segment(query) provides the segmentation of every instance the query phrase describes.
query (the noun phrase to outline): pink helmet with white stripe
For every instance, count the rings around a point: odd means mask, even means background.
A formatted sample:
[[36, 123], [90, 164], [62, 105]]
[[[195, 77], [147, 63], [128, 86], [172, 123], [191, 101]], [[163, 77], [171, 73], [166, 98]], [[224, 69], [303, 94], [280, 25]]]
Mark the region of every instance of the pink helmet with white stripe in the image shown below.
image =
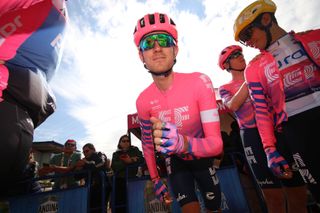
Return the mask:
[[229, 46], [223, 49], [220, 54], [218, 64], [220, 67], [220, 68], [224, 70], [225, 69], [224, 64], [225, 62], [232, 53], [236, 51], [241, 51], [242, 53], [242, 47], [241, 47], [237, 45], [233, 45]]
[[168, 33], [173, 37], [177, 44], [178, 42], [178, 35], [175, 24], [172, 19], [167, 16], [166, 14], [162, 13], [157, 13], [157, 12], [153, 14], [148, 14], [143, 17], [143, 18], [139, 19], [135, 28], [134, 33], [134, 42], [137, 47], [139, 47], [140, 42], [143, 37], [147, 34], [157, 31], [164, 31]]

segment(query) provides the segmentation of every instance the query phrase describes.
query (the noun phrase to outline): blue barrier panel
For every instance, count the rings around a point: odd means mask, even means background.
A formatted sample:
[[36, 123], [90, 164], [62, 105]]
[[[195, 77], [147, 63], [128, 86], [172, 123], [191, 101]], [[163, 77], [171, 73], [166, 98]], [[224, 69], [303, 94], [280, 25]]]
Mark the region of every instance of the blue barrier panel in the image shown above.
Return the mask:
[[88, 187], [81, 187], [77, 188], [56, 191], [54, 192], [46, 192], [30, 195], [21, 196], [9, 199], [10, 213], [43, 213], [50, 212], [64, 213], [68, 212], [85, 213], [87, 212], [88, 191]]
[[[129, 212], [136, 213], [142, 213], [146, 212], [151, 213], [169, 213], [167, 212], [179, 213], [181, 212], [180, 208], [178, 204], [175, 199], [172, 205], [168, 207], [156, 199], [154, 195], [152, 182], [150, 180], [142, 179], [136, 179], [128, 181], [128, 208]], [[246, 196], [241, 185], [240, 178], [236, 166], [232, 166], [216, 170], [221, 185], [222, 197], [221, 208], [224, 213], [233, 213], [238, 212], [245, 213], [249, 213], [250, 209], [247, 202]], [[197, 190], [201, 208], [202, 208], [202, 212], [205, 212], [204, 208], [204, 204], [201, 198], [200, 192]], [[170, 189], [170, 183], [169, 186]]]
[[228, 213], [240, 212], [243, 213], [249, 213], [250, 211], [246, 197], [240, 181], [240, 179], [237, 168], [233, 166], [229, 168], [222, 168], [217, 170], [217, 175], [218, 175], [221, 187], [222, 196], [221, 197], [221, 208], [223, 212]]

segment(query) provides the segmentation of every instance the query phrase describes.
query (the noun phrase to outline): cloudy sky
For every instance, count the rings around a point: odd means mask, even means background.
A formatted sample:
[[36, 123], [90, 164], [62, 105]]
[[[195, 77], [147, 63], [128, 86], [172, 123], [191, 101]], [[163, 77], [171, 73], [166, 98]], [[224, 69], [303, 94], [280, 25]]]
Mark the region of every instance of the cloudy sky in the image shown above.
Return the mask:
[[[78, 141], [78, 150], [87, 142], [93, 143], [99, 151], [104, 151], [110, 158], [115, 150], [120, 136], [127, 132], [127, 115], [136, 112], [135, 101], [140, 92], [152, 82], [151, 76], [144, 68], [138, 56], [137, 50], [133, 42], [133, 30], [138, 19], [148, 13], [159, 12], [167, 13], [176, 23], [179, 35], [179, 52], [174, 70], [180, 72], [192, 72], [197, 71], [205, 73], [211, 77], [215, 88], [231, 80], [226, 72], [221, 71], [217, 64], [218, 53], [225, 47], [235, 43], [233, 39], [233, 22], [242, 9], [253, 1], [237, 0], [139, 0], [68, 0], [67, 4], [69, 11], [69, 23], [63, 58], [60, 68], [50, 83], [57, 98], [57, 111], [44, 123], [36, 129], [34, 141], [44, 141], [53, 140], [63, 144], [69, 137]], [[293, 30], [300, 31], [320, 27], [320, 22], [318, 13], [320, 6], [320, 0], [274, 0], [278, 7], [276, 14], [279, 24], [287, 31]], [[248, 62], [257, 52], [248, 48], [243, 48]], [[141, 148], [140, 142], [134, 136], [133, 144]]]

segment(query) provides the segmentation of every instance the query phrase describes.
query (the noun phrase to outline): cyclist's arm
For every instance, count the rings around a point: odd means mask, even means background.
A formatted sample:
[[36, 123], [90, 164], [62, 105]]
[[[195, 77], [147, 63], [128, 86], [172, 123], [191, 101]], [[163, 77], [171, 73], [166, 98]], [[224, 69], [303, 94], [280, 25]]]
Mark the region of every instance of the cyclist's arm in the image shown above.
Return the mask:
[[273, 103], [270, 97], [272, 91], [269, 84], [272, 83], [272, 79], [278, 78], [276, 73], [272, 72], [275, 66], [274, 59], [273, 61], [264, 54], [260, 54], [260, 55], [254, 58], [248, 65], [246, 69], [245, 74], [246, 81], [248, 85], [251, 98], [255, 109], [256, 119], [257, 126], [262, 140], [263, 146], [265, 148], [272, 146], [275, 146], [276, 140], [274, 133], [274, 123], [272, 111], [270, 113], [270, 107]]
[[215, 94], [213, 86], [211, 81], [209, 77], [202, 73], [199, 77], [198, 81], [195, 81], [195, 85], [193, 85], [197, 87], [197, 92], [199, 111], [203, 130], [204, 134], [204, 138], [197, 138], [186, 135], [186, 138], [189, 144], [187, 152], [195, 156], [200, 157], [206, 157], [217, 156], [222, 153], [223, 145], [220, 129], [220, 123], [218, 109], [216, 102]]
[[236, 93], [232, 96], [232, 94], [223, 86], [219, 88], [219, 93], [221, 97], [222, 101], [230, 110], [234, 112], [238, 110], [246, 100], [249, 94], [248, 89], [248, 88], [245, 82], [244, 82]]

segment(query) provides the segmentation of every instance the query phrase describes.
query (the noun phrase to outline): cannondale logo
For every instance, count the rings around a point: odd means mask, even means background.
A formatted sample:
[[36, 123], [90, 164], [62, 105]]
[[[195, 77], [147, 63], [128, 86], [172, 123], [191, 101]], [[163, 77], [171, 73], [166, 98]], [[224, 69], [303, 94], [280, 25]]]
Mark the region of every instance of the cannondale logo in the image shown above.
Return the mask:
[[314, 58], [319, 58], [320, 56], [320, 50], [319, 45], [320, 47], [320, 41], [315, 41], [308, 43], [308, 45]]
[[303, 80], [301, 75], [301, 71], [300, 70], [297, 70], [293, 71], [284, 75], [284, 84], [285, 88], [289, 87], [297, 83], [302, 81]]
[[275, 80], [279, 78], [279, 74], [275, 72], [275, 63], [269, 63], [271, 64], [267, 64], [265, 67], [265, 73], [268, 83], [271, 83]]

